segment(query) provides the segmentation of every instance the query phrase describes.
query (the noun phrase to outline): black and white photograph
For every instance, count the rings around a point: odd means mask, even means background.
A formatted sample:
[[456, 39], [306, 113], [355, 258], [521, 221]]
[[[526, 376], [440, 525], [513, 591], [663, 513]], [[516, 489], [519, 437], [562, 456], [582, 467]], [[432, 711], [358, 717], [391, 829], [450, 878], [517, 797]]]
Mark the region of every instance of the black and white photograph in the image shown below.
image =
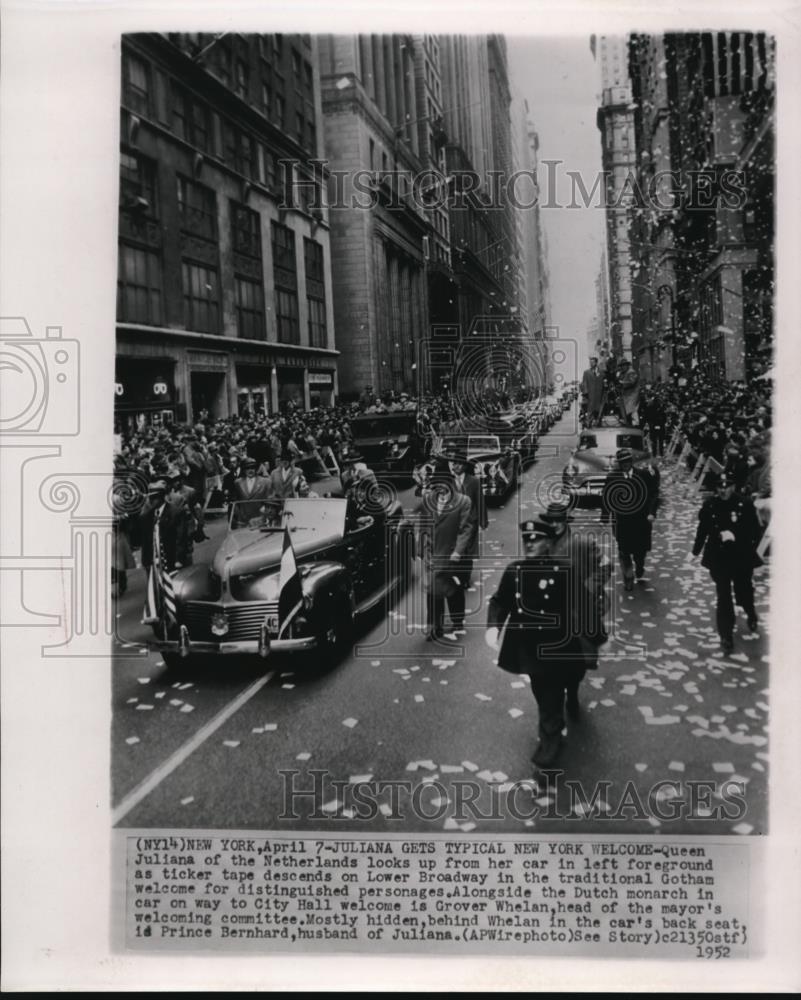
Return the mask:
[[[395, 11], [187, 7], [53, 10], [51, 22], [21, 1], [5, 19], [1, 96], [3, 304], [0, 313], [4, 834], [6, 988], [409, 989], [797, 989], [801, 982], [790, 942], [799, 923], [794, 808], [798, 535], [794, 511], [799, 203], [793, 191], [801, 36], [798, 12], [705, 5], [685, 17], [654, 4], [629, 12], [611, 4]], [[53, 928], [31, 931], [43, 907]]]
[[252, 35], [220, 34], [135, 34], [122, 38], [114, 473], [119, 503], [112, 579], [118, 612], [113, 684], [113, 797], [120, 826], [392, 831], [766, 834], [774, 254], [774, 39], [764, 32], [675, 33], [540, 40], [500, 35]]

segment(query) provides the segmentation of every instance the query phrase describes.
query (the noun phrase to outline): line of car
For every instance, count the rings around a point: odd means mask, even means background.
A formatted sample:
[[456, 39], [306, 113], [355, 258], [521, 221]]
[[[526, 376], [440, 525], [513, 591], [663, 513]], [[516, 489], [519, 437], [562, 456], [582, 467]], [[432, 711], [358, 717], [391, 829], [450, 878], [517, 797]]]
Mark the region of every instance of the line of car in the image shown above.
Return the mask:
[[[167, 666], [185, 665], [201, 655], [255, 654], [265, 659], [276, 653], [313, 653], [317, 659], [333, 657], [351, 643], [356, 619], [404, 589], [411, 579], [416, 525], [389, 490], [386, 509], [352, 523], [348, 516], [348, 499], [336, 497], [293, 498], [238, 510], [235, 503], [230, 507], [227, 536], [209, 564], [197, 564], [178, 571], [171, 578], [176, 610], [154, 626], [156, 648], [160, 649]], [[576, 398], [566, 391], [559, 399], [525, 404], [494, 419], [495, 434], [479, 431], [445, 435], [434, 445], [437, 449], [454, 447], [466, 455], [480, 479], [487, 503], [503, 503], [519, 483], [523, 464], [535, 459], [538, 438]], [[387, 414], [361, 415], [353, 420], [353, 442], [377, 477], [398, 485], [419, 470], [425, 444], [412, 411]], [[283, 542], [289, 532], [302, 588], [302, 603], [290, 618], [280, 621], [279, 598]]]

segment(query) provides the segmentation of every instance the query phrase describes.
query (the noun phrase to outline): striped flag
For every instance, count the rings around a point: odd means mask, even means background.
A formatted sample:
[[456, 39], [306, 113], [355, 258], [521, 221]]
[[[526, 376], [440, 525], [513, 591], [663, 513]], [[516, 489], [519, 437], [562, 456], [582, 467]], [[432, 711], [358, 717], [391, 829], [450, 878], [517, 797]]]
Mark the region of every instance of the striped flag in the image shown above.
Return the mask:
[[301, 580], [297, 567], [288, 524], [285, 528], [280, 567], [278, 612], [279, 622], [279, 637], [300, 608], [303, 600]]
[[161, 540], [159, 514], [154, 519], [152, 564], [149, 571], [145, 606], [142, 623], [151, 624], [163, 618], [166, 626], [175, 623], [177, 619], [175, 595], [172, 574], [168, 571], [164, 549]]

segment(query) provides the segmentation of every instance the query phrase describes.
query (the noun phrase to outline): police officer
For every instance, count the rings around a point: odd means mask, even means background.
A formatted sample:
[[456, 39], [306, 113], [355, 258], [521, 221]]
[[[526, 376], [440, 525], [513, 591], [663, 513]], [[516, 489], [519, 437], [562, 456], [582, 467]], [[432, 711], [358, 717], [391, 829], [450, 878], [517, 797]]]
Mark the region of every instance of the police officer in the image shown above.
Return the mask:
[[703, 551], [701, 564], [708, 569], [716, 587], [716, 624], [723, 652], [727, 655], [733, 651], [733, 633], [735, 621], [734, 601], [746, 612], [748, 628], [752, 633], [758, 630], [758, 617], [754, 606], [753, 570], [763, 562], [756, 551], [761, 531], [753, 501], [743, 491], [744, 481], [723, 473], [714, 477], [712, 484], [715, 492], [705, 500], [699, 512], [699, 518], [692, 554], [695, 559]]
[[578, 689], [587, 669], [596, 668], [598, 647], [605, 637], [603, 626], [603, 591], [604, 571], [599, 550], [592, 541], [572, 535], [567, 526], [567, 505], [553, 504], [545, 514], [520, 524], [525, 557], [508, 565], [489, 605], [486, 644], [499, 652], [498, 663], [501, 668], [512, 673], [528, 675], [539, 712], [539, 743], [531, 760], [541, 768], [554, 764], [561, 748], [565, 703], [571, 720], [579, 720]]

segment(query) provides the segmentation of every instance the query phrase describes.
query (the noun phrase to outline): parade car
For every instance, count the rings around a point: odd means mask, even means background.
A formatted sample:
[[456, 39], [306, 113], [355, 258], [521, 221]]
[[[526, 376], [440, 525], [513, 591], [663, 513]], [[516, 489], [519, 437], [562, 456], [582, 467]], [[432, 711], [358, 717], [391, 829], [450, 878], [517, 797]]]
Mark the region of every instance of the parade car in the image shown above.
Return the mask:
[[387, 473], [410, 479], [415, 466], [422, 459], [422, 441], [417, 424], [417, 414], [414, 410], [379, 414], [362, 414], [351, 419], [351, 433], [355, 450], [361, 453], [367, 466], [376, 474]]
[[517, 486], [522, 466], [520, 455], [509, 447], [503, 448], [498, 435], [482, 434], [470, 434], [468, 435], [447, 435], [441, 439], [439, 449], [443, 452], [455, 451], [465, 455], [476, 476], [480, 479], [485, 500], [489, 503], [504, 503]]
[[507, 445], [514, 451], [518, 453], [523, 464], [534, 460], [536, 454], [538, 439], [536, 426], [520, 408], [507, 413], [502, 414], [496, 422], [497, 431], [502, 445]]
[[[409, 580], [414, 548], [413, 525], [404, 516], [399, 501], [389, 502], [385, 510], [353, 518], [344, 498], [291, 498], [283, 500], [245, 501], [231, 505], [228, 534], [209, 565], [198, 564], [177, 571], [170, 579], [174, 595], [174, 614], [168, 615], [163, 607], [160, 624], [155, 627], [165, 662], [172, 667], [200, 654], [255, 654], [265, 659], [276, 653], [314, 652], [317, 660], [340, 653], [351, 640], [355, 620], [404, 587]], [[281, 622], [279, 608], [284, 538], [289, 537], [302, 588], [302, 603]]]
[[616, 453], [620, 448], [631, 449], [634, 466], [643, 467], [651, 463], [651, 455], [642, 429], [621, 424], [618, 420], [606, 418], [601, 426], [581, 431], [577, 445], [563, 471], [563, 492], [580, 506], [599, 506], [607, 476], [617, 468]]

